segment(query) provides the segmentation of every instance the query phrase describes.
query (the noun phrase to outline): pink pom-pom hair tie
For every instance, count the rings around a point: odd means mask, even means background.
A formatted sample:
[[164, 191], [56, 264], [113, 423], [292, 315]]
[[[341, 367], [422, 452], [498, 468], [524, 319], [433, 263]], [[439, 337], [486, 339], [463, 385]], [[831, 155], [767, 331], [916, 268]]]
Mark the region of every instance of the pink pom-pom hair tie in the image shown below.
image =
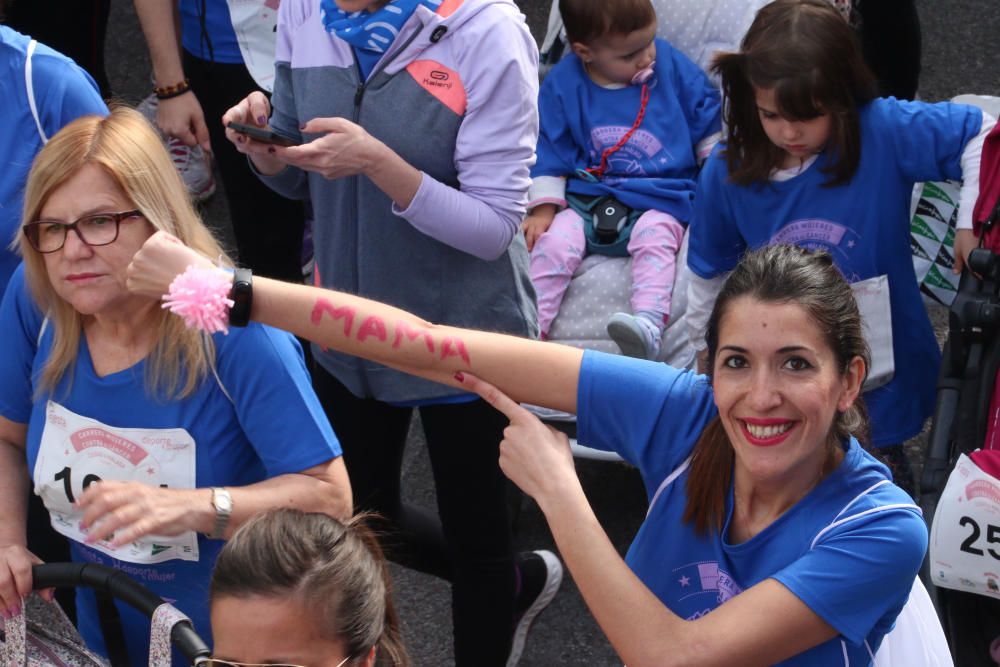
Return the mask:
[[170, 285], [162, 306], [183, 319], [186, 326], [211, 333], [222, 332], [228, 334], [228, 311], [235, 303], [228, 297], [232, 287], [231, 278], [214, 267], [201, 267], [190, 264], [184, 272], [175, 277]]

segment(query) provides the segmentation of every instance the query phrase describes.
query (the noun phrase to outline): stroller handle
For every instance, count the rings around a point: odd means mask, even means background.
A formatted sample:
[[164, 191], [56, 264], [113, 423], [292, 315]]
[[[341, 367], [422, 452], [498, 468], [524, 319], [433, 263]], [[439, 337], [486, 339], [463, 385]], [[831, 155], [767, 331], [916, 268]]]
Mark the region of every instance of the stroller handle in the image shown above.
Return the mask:
[[[49, 563], [33, 566], [33, 588], [37, 590], [49, 588], [86, 586], [113, 598], [119, 599], [150, 617], [158, 607], [164, 603], [161, 598], [123, 573], [110, 567], [91, 563]], [[210, 650], [188, 621], [182, 621], [174, 626], [171, 633], [172, 644], [195, 666], [210, 656]]]

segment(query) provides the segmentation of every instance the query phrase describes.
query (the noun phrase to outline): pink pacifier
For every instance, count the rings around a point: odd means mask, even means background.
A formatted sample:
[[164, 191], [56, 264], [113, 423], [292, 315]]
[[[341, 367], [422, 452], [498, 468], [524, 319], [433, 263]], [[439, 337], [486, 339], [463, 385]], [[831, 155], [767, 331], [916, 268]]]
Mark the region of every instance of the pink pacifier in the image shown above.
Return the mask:
[[653, 75], [653, 65], [651, 64], [636, 73], [631, 80], [631, 85], [641, 85], [646, 83]]

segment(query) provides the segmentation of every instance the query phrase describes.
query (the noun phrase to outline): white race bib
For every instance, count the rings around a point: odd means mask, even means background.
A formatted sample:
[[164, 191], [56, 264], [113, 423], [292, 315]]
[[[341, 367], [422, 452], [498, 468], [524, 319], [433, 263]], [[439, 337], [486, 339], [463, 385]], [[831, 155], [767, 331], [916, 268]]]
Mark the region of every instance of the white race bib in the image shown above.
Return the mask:
[[[152, 486], [194, 489], [196, 480], [196, 444], [191, 435], [183, 428], [165, 429], [118, 428], [76, 414], [51, 400], [46, 405], [46, 420], [33, 473], [35, 493], [41, 497], [50, 514], [52, 526], [67, 538], [83, 543], [87, 534], [80, 526], [83, 513], [72, 505], [88, 485], [99, 480], [135, 481]], [[153, 564], [175, 559], [197, 561], [199, 557], [197, 534], [191, 530], [173, 537], [149, 535], [124, 547], [112, 548], [109, 541], [89, 545], [114, 558], [137, 564]]]
[[863, 389], [866, 393], [891, 381], [894, 375], [894, 360], [889, 285], [887, 275], [881, 275], [858, 282], [851, 285], [861, 315], [863, 332], [871, 353], [871, 364]]
[[255, 81], [263, 90], [271, 92], [273, 88], [277, 17], [280, 0], [227, 0], [232, 24], [245, 65]]
[[982, 471], [967, 455], [961, 454], [942, 494], [934, 516], [930, 538], [930, 565], [933, 582], [938, 586], [1000, 598], [1000, 480]]

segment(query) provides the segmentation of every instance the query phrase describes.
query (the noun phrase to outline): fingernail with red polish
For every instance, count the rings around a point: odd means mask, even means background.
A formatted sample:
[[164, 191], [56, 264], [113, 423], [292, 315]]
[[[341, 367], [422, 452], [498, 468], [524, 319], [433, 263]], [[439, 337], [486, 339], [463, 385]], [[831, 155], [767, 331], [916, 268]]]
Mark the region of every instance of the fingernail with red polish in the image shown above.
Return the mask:
[[464, 383], [465, 379], [464, 374], [461, 372], [455, 372], [454, 377], [458, 382], [463, 383]]
[[260, 115], [262, 116], [258, 116], [257, 120], [258, 124], [262, 126], [266, 124], [267, 120], [266, 116]]
[[301, 130], [305, 130], [306, 126], [306, 124], [304, 123], [299, 126], [300, 131]]
[[268, 153], [273, 154], [276, 152], [276, 151], [274, 147], [269, 147], [268, 149]]

